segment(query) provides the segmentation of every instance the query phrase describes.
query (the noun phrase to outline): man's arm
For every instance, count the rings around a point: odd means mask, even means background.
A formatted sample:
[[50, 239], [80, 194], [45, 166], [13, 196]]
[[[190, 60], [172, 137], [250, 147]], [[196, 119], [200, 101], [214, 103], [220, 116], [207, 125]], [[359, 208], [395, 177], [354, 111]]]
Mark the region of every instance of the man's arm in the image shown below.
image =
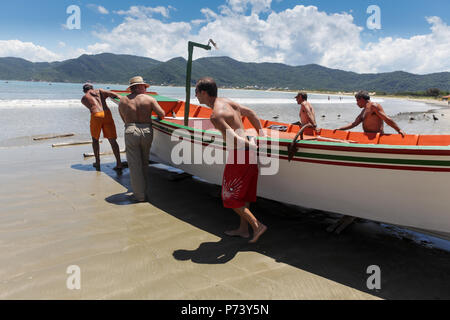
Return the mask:
[[81, 99], [82, 104], [87, 108], [90, 110], [91, 110], [91, 106], [89, 102], [89, 101], [86, 96], [82, 96], [84, 97]]
[[265, 135], [264, 131], [263, 131], [261, 123], [258, 117], [255, 112], [251, 109], [247, 107], [239, 105], [238, 105], [242, 116], [246, 116], [248, 118], [250, 122], [257, 131], [259, 135], [264, 137]]
[[157, 115], [159, 120], [160, 120], [164, 119], [165, 115], [165, 113], [164, 109], [160, 106], [156, 100], [157, 99], [152, 99], [152, 112], [154, 111]]
[[343, 127], [336, 129], [339, 130], [348, 130], [353, 128], [359, 125], [363, 120], [363, 116], [364, 109], [358, 117], [357, 117], [353, 123]]
[[373, 105], [373, 108], [376, 114], [385, 122], [390, 126], [393, 128], [400, 134], [401, 134], [403, 138], [405, 135], [405, 134], [396, 123], [394, 120], [393, 120], [388, 116], [385, 113], [381, 106], [382, 105]]
[[121, 96], [111, 91], [103, 90], [104, 89], [99, 89], [99, 91], [101, 95], [102, 96], [106, 99], [108, 97], [112, 99], [116, 99], [120, 100], [121, 98]]
[[221, 133], [224, 140], [229, 146], [232, 142], [233, 146], [243, 146], [254, 149], [257, 148], [255, 144], [247, 140], [236, 134], [236, 133], [228, 124], [225, 120], [223, 116], [219, 115], [215, 116], [210, 118], [210, 120], [217, 130], [218, 129]]

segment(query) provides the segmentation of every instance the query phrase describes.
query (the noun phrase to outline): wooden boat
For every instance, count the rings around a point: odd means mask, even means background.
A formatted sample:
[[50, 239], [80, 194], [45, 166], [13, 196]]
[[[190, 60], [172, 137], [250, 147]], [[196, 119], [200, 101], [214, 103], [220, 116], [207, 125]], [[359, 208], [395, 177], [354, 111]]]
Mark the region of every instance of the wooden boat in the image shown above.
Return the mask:
[[[402, 226], [444, 238], [450, 239], [450, 135], [407, 135], [403, 138], [397, 134], [369, 134], [360, 132], [338, 131], [323, 129], [318, 133], [310, 129], [306, 130], [303, 139], [296, 142], [297, 150], [293, 156], [292, 161], [288, 162], [288, 148], [301, 127], [297, 125], [265, 120], [260, 120], [267, 137], [257, 137], [260, 148], [259, 155], [261, 162], [266, 163], [276, 160], [279, 166], [275, 175], [260, 175], [258, 186], [258, 196], [286, 203]], [[211, 112], [210, 108], [190, 104], [189, 125], [184, 127], [183, 117], [185, 110], [185, 102], [159, 96], [153, 93], [166, 113], [166, 118], [161, 121], [153, 120], [154, 136], [152, 151], [162, 162], [215, 184], [221, 185], [224, 162], [207, 164], [201, 159], [194, 159], [195, 154], [210, 152], [211, 148], [224, 151], [226, 146], [219, 132], [215, 130], [209, 119]], [[187, 163], [173, 162], [173, 153], [180, 143], [179, 138], [173, 138], [174, 134], [197, 151], [191, 153], [191, 161]], [[244, 116], [243, 123], [246, 130], [253, 127]], [[271, 128], [280, 128], [287, 129], [283, 132]]]

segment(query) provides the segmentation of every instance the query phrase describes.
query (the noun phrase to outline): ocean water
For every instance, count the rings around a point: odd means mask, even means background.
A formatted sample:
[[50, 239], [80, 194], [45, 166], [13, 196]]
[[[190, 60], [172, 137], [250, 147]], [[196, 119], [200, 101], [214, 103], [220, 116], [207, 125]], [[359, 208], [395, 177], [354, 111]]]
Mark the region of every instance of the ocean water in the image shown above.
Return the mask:
[[[19, 141], [23, 138], [49, 134], [73, 133], [89, 139], [89, 111], [81, 104], [80, 100], [83, 95], [81, 84], [8, 81], [2, 80], [0, 86], [0, 145], [14, 145], [14, 141]], [[382, 105], [387, 114], [393, 118], [405, 132], [417, 134], [450, 134], [450, 126], [437, 106], [433, 106], [420, 102], [415, 102], [399, 99], [379, 98], [375, 97], [373, 101], [378, 102]], [[290, 123], [298, 121], [299, 107], [294, 99], [295, 93], [289, 92], [219, 89], [219, 96], [228, 97], [255, 110], [259, 117], [270, 120]], [[314, 107], [319, 127], [334, 129], [352, 122], [360, 112], [353, 97], [345, 96], [310, 94], [308, 99]], [[153, 86], [149, 89], [163, 95], [181, 100], [185, 100], [185, 89], [181, 87], [164, 87]], [[116, 103], [108, 102], [115, 120], [119, 137], [123, 135], [123, 124], [118, 113]], [[96, 88], [124, 90], [126, 85], [98, 84]], [[193, 89], [191, 95], [191, 102], [198, 104]], [[437, 114], [441, 121], [433, 121], [431, 113]], [[387, 125], [384, 130], [388, 133], [396, 133]], [[362, 131], [361, 125], [354, 129], [354, 131]], [[415, 121], [409, 120], [414, 115]]]

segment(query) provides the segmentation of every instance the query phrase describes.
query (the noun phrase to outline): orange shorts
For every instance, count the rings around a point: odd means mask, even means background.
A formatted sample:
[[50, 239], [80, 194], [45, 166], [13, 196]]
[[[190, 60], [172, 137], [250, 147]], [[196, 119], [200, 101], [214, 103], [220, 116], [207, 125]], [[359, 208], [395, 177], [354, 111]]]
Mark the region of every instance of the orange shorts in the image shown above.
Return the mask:
[[105, 110], [107, 111], [96, 113], [91, 115], [90, 129], [92, 137], [99, 140], [102, 129], [103, 131], [103, 135], [105, 139], [117, 139], [116, 129], [112, 115], [110, 110]]

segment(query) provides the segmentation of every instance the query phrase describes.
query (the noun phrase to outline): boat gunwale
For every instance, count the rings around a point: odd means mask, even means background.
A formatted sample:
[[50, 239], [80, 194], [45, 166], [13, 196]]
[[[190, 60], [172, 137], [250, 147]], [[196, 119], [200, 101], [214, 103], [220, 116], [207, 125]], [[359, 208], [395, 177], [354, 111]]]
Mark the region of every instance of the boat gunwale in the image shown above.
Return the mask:
[[[318, 149], [334, 151], [356, 152], [367, 153], [402, 154], [432, 156], [450, 156], [450, 145], [433, 146], [411, 145], [368, 144], [360, 143], [350, 143], [326, 141], [306, 140], [297, 140], [297, 146], [303, 148]], [[203, 134], [218, 135], [218, 131], [200, 129], [182, 125], [170, 121], [170, 118], [157, 121], [157, 116], [152, 116], [153, 123], [158, 122], [180, 129], [185, 129], [191, 132], [199, 132]], [[289, 146], [293, 141], [289, 139], [255, 136], [256, 140], [267, 141], [273, 141], [277, 142], [279, 146]], [[182, 101], [175, 99], [160, 95], [155, 92], [146, 92], [150, 95], [167, 99], [171, 102]], [[123, 94], [128, 93], [130, 91], [111, 90], [115, 92]], [[207, 120], [204, 118], [200, 118], [197, 120]], [[118, 102], [115, 98], [114, 102]], [[194, 116], [192, 119], [197, 119]], [[271, 129], [263, 128], [269, 130]]]
[[[336, 151], [361, 152], [366, 153], [386, 153], [403, 154], [422, 155], [445, 156], [450, 156], [450, 146], [406, 146], [396, 145], [374, 144], [353, 144], [337, 142], [323, 141], [297, 140], [297, 145], [300, 147], [315, 149], [322, 149]], [[191, 132], [198, 132], [213, 135], [218, 135], [218, 131], [205, 130], [182, 125], [170, 121], [170, 118], [166, 120], [165, 119], [158, 121], [156, 116], [151, 116], [155, 123], [161, 123], [180, 129], [185, 129]], [[257, 136], [255, 139], [265, 141], [274, 141], [279, 142], [279, 146], [289, 146], [292, 142], [292, 140], [286, 139], [279, 139], [268, 137], [263, 137]], [[205, 120], [203, 117], [201, 120]]]

